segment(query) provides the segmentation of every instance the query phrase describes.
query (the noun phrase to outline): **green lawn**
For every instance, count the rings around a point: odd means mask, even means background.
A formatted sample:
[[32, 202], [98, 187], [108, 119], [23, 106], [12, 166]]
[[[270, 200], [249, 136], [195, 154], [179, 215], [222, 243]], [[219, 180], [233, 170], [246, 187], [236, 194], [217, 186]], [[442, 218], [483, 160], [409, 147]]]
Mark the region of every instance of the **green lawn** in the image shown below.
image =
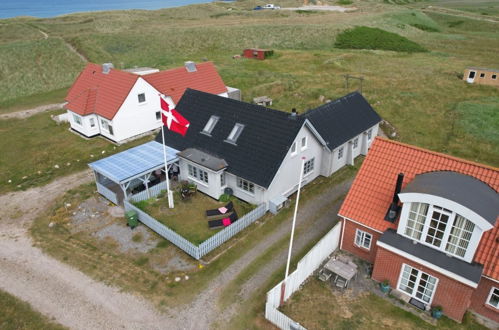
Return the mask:
[[[154, 198], [136, 203], [137, 206], [160, 222], [164, 224], [194, 244], [198, 245], [224, 228], [216, 229], [209, 229], [205, 211], [207, 210], [220, 208], [226, 204], [218, 201], [200, 192], [198, 192], [188, 199], [182, 200], [178, 191], [174, 192], [175, 207], [172, 209], [168, 208], [168, 204], [165, 193], [161, 198]], [[234, 207], [239, 217], [243, 216], [255, 207], [236, 198], [231, 198], [232, 202], [234, 203]]]
[[61, 113], [60, 111], [37, 114], [27, 119], [18, 119], [0, 120], [0, 148], [2, 155], [0, 159], [0, 171], [1, 175], [0, 188], [0, 193], [15, 190], [19, 190], [44, 184], [57, 177], [79, 171], [88, 168], [88, 163], [116, 152], [121, 151], [151, 139], [149, 136], [118, 147], [103, 138], [98, 137], [88, 140], [68, 130], [68, 124], [58, 124], [50, 118], [50, 114]]
[[[417, 316], [394, 305], [390, 302], [370, 293], [365, 293], [355, 296], [347, 292], [342, 295], [333, 293], [326, 283], [319, 281], [316, 277], [312, 277], [307, 283], [289, 299], [281, 309], [285, 314], [309, 329], [413, 329], [435, 329], [433, 325], [427, 323]], [[475, 321], [471, 315], [467, 314], [464, 321], [460, 324], [445, 317], [438, 321], [437, 329], [461, 330], [470, 329], [487, 329]]]
[[0, 329], [5, 330], [61, 330], [66, 328], [52, 321], [40, 313], [34, 310], [28, 303], [24, 302], [13, 296], [1, 290], [0, 291]]

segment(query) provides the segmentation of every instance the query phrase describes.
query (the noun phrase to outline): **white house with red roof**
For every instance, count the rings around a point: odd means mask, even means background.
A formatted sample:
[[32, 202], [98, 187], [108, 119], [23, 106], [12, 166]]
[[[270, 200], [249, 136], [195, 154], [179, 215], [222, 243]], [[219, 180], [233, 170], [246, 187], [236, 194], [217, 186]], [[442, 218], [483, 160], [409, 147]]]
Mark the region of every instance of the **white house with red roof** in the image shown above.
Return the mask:
[[342, 224], [341, 249], [348, 251], [373, 264], [372, 279], [381, 282], [387, 280], [393, 291], [409, 303], [423, 309], [429, 309], [433, 306], [441, 306], [445, 315], [460, 322], [465, 312], [471, 310], [495, 322], [499, 321], [499, 169], [381, 138], [376, 138], [339, 212]]
[[139, 68], [127, 70], [114, 69], [111, 63], [100, 65], [89, 63], [80, 74], [66, 96], [68, 117], [72, 129], [87, 137], [101, 135], [111, 140], [119, 143], [133, 137], [161, 127], [160, 102], [159, 93], [166, 95], [171, 106], [175, 106], [187, 88], [191, 88], [226, 97], [241, 98], [238, 90], [225, 85], [212, 62], [197, 63], [187, 61], [184, 67], [161, 71], [149, 68]]

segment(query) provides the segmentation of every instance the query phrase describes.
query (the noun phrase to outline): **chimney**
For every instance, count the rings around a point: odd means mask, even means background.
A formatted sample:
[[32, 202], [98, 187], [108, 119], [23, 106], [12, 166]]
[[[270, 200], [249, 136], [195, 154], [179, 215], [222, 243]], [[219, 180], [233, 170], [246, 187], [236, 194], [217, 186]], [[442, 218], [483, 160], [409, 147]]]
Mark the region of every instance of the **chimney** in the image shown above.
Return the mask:
[[111, 63], [105, 63], [103, 64], [102, 65], [102, 73], [104, 74], [108, 74], [112, 68], [114, 68], [113, 64]]
[[394, 223], [397, 217], [401, 207], [398, 205], [399, 201], [399, 200], [398, 194], [400, 193], [404, 177], [404, 173], [399, 173], [397, 179], [395, 188], [394, 193], [392, 198], [392, 202], [386, 214], [384, 219], [387, 221]]
[[296, 108], [292, 108], [291, 116], [294, 117], [298, 116], [297, 115], [297, 111]]
[[197, 68], [195, 62], [191, 61], [186, 61], [184, 64], [187, 71], [190, 72], [196, 72], [197, 70]]

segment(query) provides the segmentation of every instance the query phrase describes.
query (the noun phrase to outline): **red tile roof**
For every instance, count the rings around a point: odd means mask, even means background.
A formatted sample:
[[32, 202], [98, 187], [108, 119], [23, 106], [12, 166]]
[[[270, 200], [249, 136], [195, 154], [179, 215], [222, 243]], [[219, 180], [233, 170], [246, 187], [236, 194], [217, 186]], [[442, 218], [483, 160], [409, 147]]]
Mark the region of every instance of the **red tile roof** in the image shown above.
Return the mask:
[[187, 87], [215, 94], [219, 94], [228, 91], [212, 62], [196, 64], [197, 72], [189, 72], [183, 67], [159, 72], [141, 76], [121, 70], [113, 69], [107, 74], [103, 74], [101, 65], [89, 63], [80, 74], [70, 89], [66, 98], [69, 103], [65, 106], [70, 110], [81, 115], [86, 115], [94, 113], [111, 120], [115, 116], [137, 80], [141, 77], [163, 94], [171, 96], [174, 102], [177, 104]]
[[[389, 228], [397, 229], [397, 225], [384, 220], [385, 215], [392, 200], [398, 173], [404, 173], [404, 179], [402, 187], [404, 187], [419, 174], [431, 171], [449, 170], [472, 176], [486, 183], [496, 191], [499, 191], [499, 169], [401, 143], [381, 138], [376, 138], [369, 151], [368, 155], [363, 163], [339, 212], [340, 216], [353, 220], [373, 229], [383, 232]], [[494, 279], [499, 280], [499, 221], [496, 221], [495, 227], [484, 233], [474, 258], [476, 262], [484, 265], [483, 275]]]
[[144, 79], [162, 93], [171, 97], [176, 105], [187, 88], [199, 90], [207, 93], [216, 94], [227, 92], [227, 89], [223, 81], [212, 62], [205, 62], [203, 63], [196, 64], [197, 71], [193, 72], [189, 72], [183, 67], [163, 71], [142, 76]]

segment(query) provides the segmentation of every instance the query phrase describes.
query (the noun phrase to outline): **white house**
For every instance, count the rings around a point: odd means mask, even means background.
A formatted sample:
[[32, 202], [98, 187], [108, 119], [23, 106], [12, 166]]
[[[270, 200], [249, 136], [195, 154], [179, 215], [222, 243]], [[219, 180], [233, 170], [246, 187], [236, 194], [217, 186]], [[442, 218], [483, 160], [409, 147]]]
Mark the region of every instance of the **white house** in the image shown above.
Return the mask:
[[226, 86], [211, 62], [197, 64], [193, 62], [186, 62], [185, 67], [162, 71], [149, 68], [139, 68], [127, 70], [117, 70], [109, 63], [101, 65], [89, 63], [79, 76], [69, 91], [66, 98], [67, 104], [68, 118], [72, 129], [87, 137], [101, 135], [115, 142], [119, 143], [133, 137], [160, 127], [161, 123], [159, 93], [166, 95], [171, 104], [176, 104], [182, 96], [186, 88], [195, 88], [202, 91], [226, 97], [240, 98], [240, 91]]
[[[283, 112], [190, 89], [187, 89], [176, 108], [191, 124], [185, 138], [165, 129], [165, 142], [167, 146], [178, 151], [180, 179], [195, 182], [199, 190], [217, 199], [221, 194], [229, 192], [241, 199], [254, 204], [267, 203], [270, 209], [275, 201], [283, 201], [290, 195], [297, 190], [301, 159], [305, 157], [303, 184], [309, 183], [319, 175], [328, 176], [347, 164], [353, 165], [354, 159], [359, 155], [365, 155], [378, 131], [380, 117], [363, 97], [360, 93], [355, 92], [302, 114]], [[156, 141], [162, 143], [161, 133], [156, 137]]]

